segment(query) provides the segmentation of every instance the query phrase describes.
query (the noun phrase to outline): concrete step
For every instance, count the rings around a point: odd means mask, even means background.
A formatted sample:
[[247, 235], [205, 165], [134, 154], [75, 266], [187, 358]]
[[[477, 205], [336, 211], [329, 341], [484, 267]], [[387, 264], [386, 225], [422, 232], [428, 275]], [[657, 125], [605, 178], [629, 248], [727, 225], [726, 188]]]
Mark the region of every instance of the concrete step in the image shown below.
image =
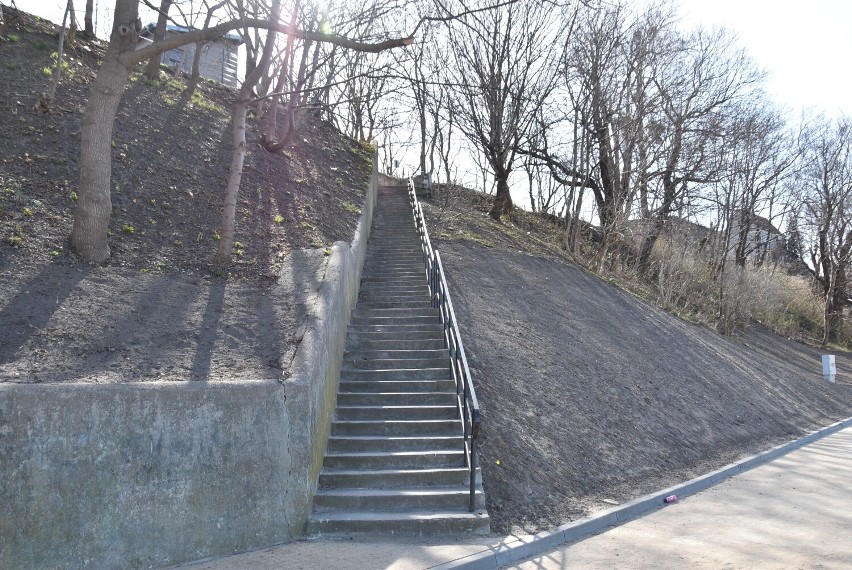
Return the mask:
[[374, 277], [367, 275], [361, 279], [361, 284], [382, 284], [396, 286], [408, 285], [409, 286], [418, 286], [427, 282], [425, 275], [394, 277]]
[[[443, 334], [439, 331], [426, 331], [402, 333], [382, 332], [377, 333], [361, 332], [350, 332], [346, 339], [346, 349], [354, 351], [365, 350], [378, 350], [386, 348], [405, 349], [415, 349], [424, 346], [437, 347], [446, 346]], [[421, 341], [425, 344], [420, 345]]]
[[414, 260], [422, 264], [424, 263], [423, 252], [423, 247], [418, 238], [411, 240], [405, 237], [388, 238], [386, 243], [379, 244], [371, 240], [371, 244], [366, 251], [366, 261], [375, 261], [398, 262], [402, 260]]
[[[469, 472], [466, 466], [440, 469], [405, 469], [383, 470], [346, 470], [322, 471], [319, 478], [319, 488], [393, 488], [436, 485], [445, 486], [469, 485]], [[477, 478], [479, 483], [480, 475], [477, 469]]]
[[423, 285], [415, 288], [407, 287], [379, 289], [375, 288], [361, 288], [359, 295], [359, 303], [386, 303], [386, 297], [409, 299], [404, 302], [430, 302], [430, 297], [425, 282]]
[[324, 468], [332, 469], [400, 469], [453, 467], [464, 466], [465, 456], [463, 449], [454, 450], [404, 451], [394, 452], [326, 453], [324, 460]]
[[364, 307], [359, 303], [352, 312], [352, 317], [395, 317], [399, 318], [412, 317], [428, 317], [435, 316], [437, 317], [441, 314], [437, 308], [427, 307], [403, 308], [392, 308]]
[[435, 419], [433, 420], [336, 420], [332, 421], [331, 435], [339, 436], [454, 436], [463, 434], [463, 426], [460, 419]]
[[438, 314], [426, 316], [353, 316], [350, 320], [350, 324], [354, 326], [406, 326], [419, 325], [440, 324], [440, 318]]
[[453, 419], [458, 416], [458, 409], [456, 405], [373, 405], [343, 406], [338, 404], [336, 411], [336, 416], [339, 421], [362, 420], [374, 420], [378, 421], [391, 420], [424, 420]]
[[342, 368], [340, 377], [341, 381], [392, 381], [396, 382], [414, 380], [436, 380], [438, 381], [451, 378], [451, 370], [448, 362], [446, 366], [440, 367], [409, 369], [368, 369]]
[[449, 350], [444, 348], [437, 349], [390, 350], [365, 350], [349, 351], [345, 352], [343, 358], [344, 362], [362, 361], [371, 359], [388, 360], [417, 359], [449, 359]]
[[456, 406], [457, 399], [454, 390], [445, 392], [413, 392], [409, 393], [403, 392], [395, 392], [379, 393], [375, 392], [349, 393], [342, 392], [338, 394], [338, 406], [363, 406], [384, 405], [395, 406], [418, 405], [431, 405]]
[[359, 292], [359, 298], [365, 294], [376, 295], [406, 296], [411, 295], [421, 295], [423, 300], [429, 299], [428, 281], [424, 278], [417, 283], [392, 284], [379, 282], [364, 282], [360, 283]]
[[395, 254], [383, 254], [379, 255], [372, 253], [368, 253], [365, 259], [365, 267], [372, 268], [383, 267], [401, 267], [418, 268], [425, 272], [424, 258], [419, 250], [408, 252], [399, 252]]
[[417, 288], [423, 286], [427, 286], [428, 282], [425, 276], [410, 277], [376, 278], [364, 276], [359, 285], [361, 289], [380, 289], [384, 287], [409, 288]]
[[[433, 330], [436, 325], [441, 327], [439, 311], [429, 305], [423, 306], [426, 301], [409, 300], [396, 303], [379, 301], [358, 303], [358, 309], [351, 315], [349, 327], [356, 327], [346, 331], [357, 332], [365, 327], [398, 327], [392, 330]], [[411, 310], [420, 314], [405, 315], [403, 311], [398, 314], [384, 311], [389, 309], [398, 309]], [[399, 327], [410, 327], [407, 329], [397, 328]], [[395, 306], [381, 306], [390, 304]]]
[[[389, 336], [390, 339], [396, 338], [403, 339], [433, 338], [442, 337], [443, 329], [442, 323], [433, 323], [431, 324], [399, 325], [386, 324], [382, 325], [350, 325], [348, 329], [348, 335], [370, 334], [389, 333], [402, 335], [397, 337]], [[411, 332], [414, 336], [408, 337], [404, 335]], [[381, 338], [373, 336], [376, 339]]]
[[426, 275], [425, 269], [420, 263], [416, 263], [377, 266], [373, 265], [365, 265], [364, 274], [372, 276], [413, 276], [422, 277], [425, 281]]
[[427, 283], [428, 281], [424, 272], [422, 271], [410, 271], [406, 272], [400, 271], [393, 271], [389, 272], [381, 271], [368, 271], [364, 273], [365, 278], [384, 281], [417, 280], [422, 283]]
[[384, 293], [362, 292], [359, 296], [358, 309], [387, 309], [392, 308], [405, 309], [409, 308], [420, 309], [431, 309], [430, 298], [426, 291], [420, 291], [418, 292], [398, 292]]
[[455, 381], [449, 377], [437, 380], [426, 379], [410, 380], [385, 380], [363, 379], [351, 379], [341, 378], [339, 385], [341, 391], [361, 393], [411, 392], [455, 392], [456, 388]]
[[381, 242], [372, 241], [366, 252], [366, 260], [378, 260], [397, 261], [401, 259], [415, 259], [423, 263], [423, 246], [417, 237], [410, 238], [406, 236], [389, 236]]
[[393, 338], [386, 340], [377, 339], [375, 340], [366, 339], [362, 337], [357, 339], [348, 338], [346, 344], [347, 350], [358, 351], [368, 351], [372, 350], [381, 351], [407, 350], [428, 349], [439, 349], [444, 347], [444, 343], [443, 336], [437, 335], [433, 338], [427, 338], [412, 340], [405, 340]]
[[328, 442], [328, 451], [337, 453], [342, 452], [391, 451], [415, 451], [464, 449], [464, 441], [463, 436], [417, 436], [330, 436]]
[[422, 359], [418, 358], [404, 359], [360, 359], [344, 360], [342, 370], [370, 370], [374, 371], [397, 370], [404, 370], [408, 371], [429, 369], [450, 370], [450, 365], [449, 358], [428, 358]]
[[[365, 511], [392, 511], [397, 512], [409, 510], [453, 510], [466, 509], [469, 501], [469, 489], [462, 485], [458, 486], [441, 486], [386, 489], [320, 489], [314, 497], [314, 509], [317, 514], [334, 510]], [[484, 508], [484, 494], [475, 491], [474, 502], [476, 508]]]
[[425, 267], [420, 261], [413, 262], [404, 262], [366, 263], [364, 267], [364, 275], [373, 274], [380, 272], [391, 273], [404, 272], [414, 273], [421, 275], [425, 278]]
[[[365, 300], [358, 303], [358, 306], [367, 309], [423, 309], [432, 308], [427, 295], [421, 293], [404, 296], [385, 296], [384, 298], [389, 300], [383, 300], [369, 301]], [[412, 300], [414, 299], [427, 299], [425, 300]], [[376, 298], [381, 300], [381, 295]]]
[[417, 235], [407, 234], [403, 235], [388, 236], [375, 240], [371, 237], [366, 253], [367, 259], [374, 259], [381, 258], [391, 260], [395, 260], [404, 257], [412, 257], [423, 261], [423, 245]]
[[467, 533], [484, 535], [490, 533], [490, 522], [486, 511], [480, 509], [471, 514], [465, 508], [455, 511], [431, 511], [427, 510], [399, 512], [375, 511], [340, 511], [312, 514], [308, 522], [307, 529], [308, 534], [390, 533], [411, 535], [454, 534]]

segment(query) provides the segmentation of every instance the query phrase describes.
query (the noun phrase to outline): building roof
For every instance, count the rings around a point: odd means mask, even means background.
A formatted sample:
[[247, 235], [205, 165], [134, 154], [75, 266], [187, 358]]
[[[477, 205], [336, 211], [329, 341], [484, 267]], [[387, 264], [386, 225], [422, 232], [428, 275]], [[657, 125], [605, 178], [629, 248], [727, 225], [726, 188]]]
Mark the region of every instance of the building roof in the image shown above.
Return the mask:
[[[232, 32], [222, 36], [220, 39], [239, 45], [243, 43], [243, 39], [241, 35]], [[196, 28], [173, 25], [174, 24], [168, 24], [166, 28], [167, 32], [184, 33], [197, 30]], [[151, 23], [144, 27], [141, 33], [143, 37], [147, 35], [153, 35], [153, 32], [156, 27], [156, 23]]]

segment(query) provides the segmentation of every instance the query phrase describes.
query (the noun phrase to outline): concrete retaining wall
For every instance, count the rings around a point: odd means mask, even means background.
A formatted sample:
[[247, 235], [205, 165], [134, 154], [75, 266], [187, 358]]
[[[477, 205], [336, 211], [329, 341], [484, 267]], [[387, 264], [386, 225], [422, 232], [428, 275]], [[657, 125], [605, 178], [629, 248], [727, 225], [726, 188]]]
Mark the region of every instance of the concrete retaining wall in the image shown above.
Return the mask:
[[331, 423], [350, 310], [356, 299], [376, 195], [377, 178], [374, 173], [353, 244], [336, 243], [328, 256], [324, 250], [294, 252], [283, 269], [276, 294], [288, 294], [303, 305], [306, 325], [297, 332], [298, 346], [289, 365], [289, 377], [284, 381], [96, 384], [0, 385], [0, 568], [126, 568], [157, 567], [284, 542], [304, 533]]

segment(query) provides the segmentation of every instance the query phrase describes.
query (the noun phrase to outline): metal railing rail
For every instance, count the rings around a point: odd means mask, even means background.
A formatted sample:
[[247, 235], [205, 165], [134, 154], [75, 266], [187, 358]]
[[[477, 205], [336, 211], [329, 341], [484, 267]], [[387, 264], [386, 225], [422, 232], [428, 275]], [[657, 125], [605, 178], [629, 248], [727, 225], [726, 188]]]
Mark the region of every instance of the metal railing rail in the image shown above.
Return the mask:
[[461, 336], [459, 331], [451, 297], [439, 253], [432, 247], [421, 206], [417, 198], [413, 180], [409, 178], [408, 187], [409, 200], [413, 213], [416, 227], [420, 240], [432, 307], [439, 309], [443, 330], [445, 347], [449, 349], [452, 375], [456, 388], [456, 399], [458, 411], [463, 421], [465, 460], [470, 476], [470, 491], [468, 509], [472, 512], [475, 507], [476, 469], [478, 462], [478, 454], [475, 443], [481, 425], [481, 412], [473, 384]]

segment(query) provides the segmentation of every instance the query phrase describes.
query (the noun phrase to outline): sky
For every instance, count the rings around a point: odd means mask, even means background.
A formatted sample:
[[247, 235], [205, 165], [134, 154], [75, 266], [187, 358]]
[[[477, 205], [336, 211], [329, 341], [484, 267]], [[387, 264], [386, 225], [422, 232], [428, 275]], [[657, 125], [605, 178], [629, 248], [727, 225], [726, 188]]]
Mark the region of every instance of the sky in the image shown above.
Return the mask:
[[725, 27], [737, 33], [741, 44], [756, 63], [768, 72], [767, 89], [773, 99], [797, 116], [805, 108], [831, 116], [852, 115], [852, 66], [848, 63], [852, 53], [852, 2], [846, 0], [679, 0], [683, 24], [690, 27], [698, 24]]

